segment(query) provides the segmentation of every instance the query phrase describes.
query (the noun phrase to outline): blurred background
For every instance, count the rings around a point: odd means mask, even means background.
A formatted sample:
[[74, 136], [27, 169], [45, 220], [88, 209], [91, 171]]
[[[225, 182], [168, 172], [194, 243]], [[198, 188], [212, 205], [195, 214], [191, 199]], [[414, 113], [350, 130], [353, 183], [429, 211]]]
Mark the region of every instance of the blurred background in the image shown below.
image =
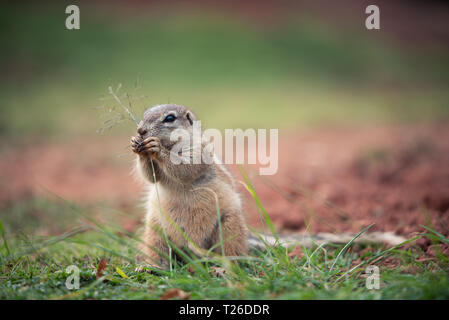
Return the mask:
[[[449, 127], [449, 6], [443, 1], [375, 1], [380, 9], [380, 30], [367, 30], [365, 8], [372, 2], [353, 0], [337, 1], [199, 1], [171, 1], [71, 1], [3, 3], [0, 11], [1, 41], [0, 64], [3, 76], [0, 80], [0, 218], [9, 234], [51, 234], [60, 232], [75, 223], [73, 214], [59, 198], [75, 202], [106, 221], [117, 218], [118, 223], [131, 232], [139, 227], [144, 212], [139, 206], [142, 187], [130, 174], [133, 158], [127, 143], [136, 128], [130, 120], [113, 126], [107, 120], [111, 99], [107, 88], [121, 85], [120, 94], [128, 93], [138, 115], [148, 106], [166, 103], [184, 104], [194, 109], [207, 128], [280, 128], [279, 173], [275, 176], [262, 178], [251, 174], [262, 201], [280, 229], [303, 231], [354, 232], [374, 221], [375, 228], [405, 234], [416, 232], [419, 224], [429, 221], [443, 233], [448, 221], [449, 195]], [[65, 7], [76, 3], [80, 9], [80, 30], [67, 30]], [[257, 226], [257, 216], [243, 188], [249, 223]]]

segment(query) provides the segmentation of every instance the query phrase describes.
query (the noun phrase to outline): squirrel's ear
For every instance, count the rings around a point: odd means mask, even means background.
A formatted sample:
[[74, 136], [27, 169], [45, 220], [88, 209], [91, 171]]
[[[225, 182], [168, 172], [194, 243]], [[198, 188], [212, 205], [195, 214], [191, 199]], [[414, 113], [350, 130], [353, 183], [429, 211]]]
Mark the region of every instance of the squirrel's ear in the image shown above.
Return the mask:
[[189, 121], [190, 125], [193, 125], [193, 121], [197, 119], [196, 118], [190, 110], [187, 110], [186, 115], [187, 120]]

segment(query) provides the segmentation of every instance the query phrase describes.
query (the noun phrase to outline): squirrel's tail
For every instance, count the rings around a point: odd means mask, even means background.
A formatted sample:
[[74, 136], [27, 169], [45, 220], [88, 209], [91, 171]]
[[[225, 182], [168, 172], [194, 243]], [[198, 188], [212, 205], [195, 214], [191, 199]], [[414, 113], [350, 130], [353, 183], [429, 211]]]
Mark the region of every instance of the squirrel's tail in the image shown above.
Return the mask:
[[[309, 234], [282, 234], [278, 235], [278, 244], [287, 247], [298, 246], [311, 247], [315, 245], [320, 245], [324, 243], [344, 244], [349, 242], [357, 235], [345, 233], [340, 234], [322, 233], [318, 233], [313, 235]], [[390, 232], [374, 232], [363, 234], [354, 241], [356, 243], [382, 243], [394, 246], [406, 241], [408, 239]], [[252, 234], [249, 237], [248, 241], [250, 248], [254, 248], [260, 250], [264, 250], [267, 245], [276, 245], [276, 238], [271, 235], [267, 235], [259, 234], [259, 237]]]

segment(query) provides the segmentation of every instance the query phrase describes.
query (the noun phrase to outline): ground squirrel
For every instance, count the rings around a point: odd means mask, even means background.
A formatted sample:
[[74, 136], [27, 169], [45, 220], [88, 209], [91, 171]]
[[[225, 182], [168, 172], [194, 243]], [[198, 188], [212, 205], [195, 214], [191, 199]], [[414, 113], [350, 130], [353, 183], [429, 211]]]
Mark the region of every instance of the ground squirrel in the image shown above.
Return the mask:
[[[228, 256], [248, 255], [249, 247], [262, 250], [268, 245], [280, 244], [287, 247], [298, 245], [309, 247], [326, 243], [347, 243], [354, 238], [355, 234], [340, 234], [336, 235], [327, 233], [283, 235], [276, 238], [271, 235], [262, 235], [263, 241], [254, 236], [249, 236], [242, 210], [241, 200], [236, 190], [233, 178], [223, 165], [216, 161], [211, 163], [187, 164], [183, 163], [175, 164], [172, 160], [172, 148], [178, 142], [171, 139], [172, 133], [177, 129], [183, 129], [191, 137], [196, 118], [192, 111], [181, 105], [168, 104], [152, 107], [145, 111], [143, 119], [138, 126], [138, 135], [130, 139], [133, 152], [137, 154], [136, 170], [150, 187], [147, 193], [145, 226], [142, 247], [147, 265], [155, 267], [167, 267], [169, 250], [165, 237], [179, 248], [193, 249], [185, 235], [199, 248], [208, 250], [213, 247], [215, 253], [221, 254], [220, 231], [221, 226], [224, 254]], [[365, 233], [354, 242], [381, 242], [396, 246], [406, 239], [389, 232]], [[189, 157], [195, 157], [195, 152], [190, 152]], [[217, 213], [217, 201], [220, 214], [220, 220]]]
[[[223, 165], [216, 162], [209, 164], [204, 163], [196, 164], [174, 164], [170, 157], [170, 151], [177, 141], [171, 141], [170, 137], [173, 131], [180, 128], [192, 134], [193, 123], [196, 119], [195, 115], [183, 105], [167, 104], [152, 107], [145, 111], [143, 118], [137, 128], [138, 135], [131, 138], [131, 145], [133, 152], [137, 154], [136, 170], [150, 187], [147, 194], [145, 226], [142, 250], [145, 254], [145, 262], [153, 266], [166, 267], [169, 248], [164, 235], [179, 248], [192, 247], [180, 230], [198, 247], [206, 250], [215, 247], [212, 251], [221, 254], [223, 250], [226, 256], [246, 255], [248, 251], [247, 238], [247, 229], [242, 210], [241, 200], [235, 189], [235, 184], [233, 178]], [[223, 249], [220, 243], [220, 233], [219, 226], [221, 226], [221, 236], [223, 240]], [[217, 212], [217, 200], [220, 214], [220, 221]], [[172, 220], [177, 226], [168, 221]], [[194, 151], [189, 154], [193, 157]]]

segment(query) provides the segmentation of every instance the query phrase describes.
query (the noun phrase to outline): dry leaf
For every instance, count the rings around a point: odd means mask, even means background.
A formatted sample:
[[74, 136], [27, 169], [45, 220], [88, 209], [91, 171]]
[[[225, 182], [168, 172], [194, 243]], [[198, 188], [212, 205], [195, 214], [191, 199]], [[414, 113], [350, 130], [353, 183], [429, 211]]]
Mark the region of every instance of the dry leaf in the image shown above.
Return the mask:
[[174, 298], [186, 300], [190, 298], [190, 294], [180, 289], [176, 288], [173, 288], [166, 290], [163, 294], [160, 299], [163, 300], [173, 299]]
[[96, 276], [97, 279], [101, 278], [103, 276], [103, 272], [106, 267], [107, 263], [106, 259], [102, 258], [99, 263], [97, 267]]
[[189, 266], [187, 269], [188, 272], [192, 275], [196, 274], [195, 273], [195, 270], [191, 267]]
[[129, 279], [129, 277], [118, 267], [116, 267], [116, 271], [122, 278]]

